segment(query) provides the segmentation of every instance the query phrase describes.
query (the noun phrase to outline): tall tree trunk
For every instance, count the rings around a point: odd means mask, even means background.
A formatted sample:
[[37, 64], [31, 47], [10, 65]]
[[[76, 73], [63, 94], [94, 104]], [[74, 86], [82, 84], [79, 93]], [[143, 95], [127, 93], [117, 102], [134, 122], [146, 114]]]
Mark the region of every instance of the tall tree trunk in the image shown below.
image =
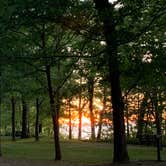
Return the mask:
[[25, 100], [23, 96], [22, 98], [22, 131], [21, 138], [27, 138], [28, 136], [27, 119], [27, 114], [28, 110], [26, 101]]
[[72, 120], [71, 115], [70, 102], [70, 98], [68, 101], [68, 106], [69, 120], [69, 140], [73, 139], [72, 138]]
[[11, 117], [12, 123], [12, 140], [15, 141], [15, 99], [12, 95], [11, 101], [12, 109], [12, 119]]
[[144, 119], [146, 107], [146, 105], [148, 98], [147, 93], [145, 93], [143, 100], [142, 100], [140, 108], [138, 110], [138, 114], [137, 129], [137, 133], [136, 137], [139, 138], [140, 142], [143, 134]]
[[156, 129], [156, 133], [159, 138], [159, 141], [161, 147], [161, 140], [162, 132], [161, 128], [162, 114], [162, 110], [159, 109], [159, 99], [157, 91], [157, 89], [154, 89], [153, 91], [152, 104], [154, 108], [155, 112], [155, 117]]
[[161, 126], [162, 114], [160, 109], [159, 111], [158, 102], [158, 98], [156, 93], [156, 99], [154, 101], [154, 105], [156, 118], [155, 121], [156, 123], [157, 135], [160, 135], [160, 137], [162, 132], [161, 131]]
[[[111, 89], [112, 102], [113, 112], [113, 117], [114, 135], [114, 157], [113, 161], [115, 162], [119, 162], [128, 161], [129, 159], [127, 151], [126, 138], [125, 132], [124, 115], [124, 105], [123, 105], [121, 89], [120, 84], [120, 78], [118, 69], [114, 66], [118, 66], [118, 64], [116, 60], [115, 59], [110, 61], [115, 63], [114, 64], [110, 63], [110, 67]], [[113, 52], [112, 50], [112, 56], [115, 56]], [[116, 52], [115, 54], [117, 54]], [[115, 69], [117, 70], [113, 70]]]
[[[81, 107], [82, 103], [82, 99], [81, 92], [82, 94], [82, 89], [81, 87], [80, 89], [79, 98], [78, 112], [78, 117], [79, 115], [78, 119], [79, 117], [78, 131], [78, 140], [81, 140], [82, 134], [82, 108]], [[82, 84], [82, 78], [80, 78], [80, 87], [83, 85]]]
[[152, 108], [155, 113], [155, 117], [156, 129], [156, 137], [157, 153], [157, 161], [161, 161], [161, 155], [160, 151], [162, 150], [162, 137], [161, 126], [162, 114], [162, 110], [160, 110], [158, 106], [159, 98], [158, 93], [156, 88], [152, 88], [152, 97], [151, 95]]
[[99, 127], [97, 136], [97, 140], [101, 140], [101, 134], [102, 126], [103, 114], [105, 113], [106, 105], [106, 89], [107, 88], [103, 87], [103, 107], [101, 112], [100, 113], [99, 123]]
[[40, 123], [39, 126], [39, 133], [42, 133], [42, 123]]
[[101, 136], [102, 126], [103, 112], [102, 110], [100, 113], [100, 114], [98, 128], [97, 137], [97, 141], [100, 141], [101, 140]]
[[[160, 130], [161, 134], [162, 137], [162, 131], [161, 127], [162, 123], [162, 120], [165, 120], [162, 118], [163, 110], [165, 109], [162, 108], [164, 105], [162, 97], [162, 93], [160, 91], [159, 94], [158, 98], [159, 102], [158, 108], [159, 114], [159, 118], [160, 126], [161, 132]], [[164, 132], [164, 131], [163, 130], [163, 132]], [[162, 142], [162, 139], [161, 140]]]
[[[56, 91], [56, 94], [54, 94], [52, 85], [51, 76], [51, 67], [50, 65], [46, 65], [46, 76], [47, 80], [48, 92], [50, 103], [50, 109], [52, 117], [53, 126], [54, 136], [55, 155], [55, 160], [61, 160], [61, 152], [59, 138], [59, 108], [60, 104], [59, 97], [59, 90]], [[41, 37], [42, 47], [43, 55], [47, 54], [46, 53], [45, 51], [46, 47], [46, 40], [45, 27], [45, 23], [44, 23], [42, 28], [42, 32]]]
[[125, 102], [125, 106], [126, 116], [125, 114], [126, 118], [126, 123], [127, 133], [127, 137], [128, 139], [130, 135], [129, 126], [129, 117], [128, 104], [128, 99], [126, 94]]
[[[2, 103], [1, 98], [1, 93], [0, 96], [0, 158], [2, 155], [2, 136], [1, 138], [2, 134], [1, 132], [2, 128], [2, 122], [1, 119], [2, 121], [1, 117], [2, 118], [1, 114], [2, 116], [1, 103], [2, 105], [1, 101]], [[1, 87], [1, 70], [0, 72], [0, 85]], [[0, 89], [1, 89], [2, 88], [0, 88]]]
[[93, 105], [93, 101], [94, 87], [94, 78], [89, 77], [88, 80], [88, 86], [89, 100], [89, 107], [90, 115], [91, 129], [91, 138], [93, 142], [95, 139], [95, 131], [94, 120]]
[[60, 102], [60, 96], [59, 91], [58, 89], [55, 95], [55, 112], [53, 116], [54, 128], [54, 138], [55, 142], [56, 154], [56, 160], [61, 160], [61, 151], [60, 147], [59, 132], [59, 118]]
[[40, 107], [39, 109], [40, 105], [39, 107], [40, 103], [39, 105], [39, 100], [37, 97], [36, 102], [36, 115], [35, 128], [35, 140], [38, 141], [39, 139], [39, 111]]
[[110, 4], [108, 0], [94, 0], [95, 5], [100, 17], [103, 22], [104, 33], [106, 40], [107, 45], [107, 49], [105, 57], [109, 64], [110, 83], [111, 89], [112, 104], [113, 112], [113, 116], [114, 136], [114, 146], [113, 161], [117, 163], [120, 162], [128, 161], [129, 159], [127, 149], [124, 119], [124, 104], [123, 104], [121, 88], [120, 83], [120, 77], [119, 66], [117, 48], [117, 32], [115, 28], [115, 23], [116, 19], [114, 19], [114, 15], [113, 13], [114, 7]]
[[[56, 93], [54, 97], [53, 91], [51, 79], [51, 72], [49, 64], [47, 67], [46, 65], [46, 72], [48, 88], [48, 92], [50, 101], [50, 106], [52, 117], [53, 125], [54, 137], [55, 153], [55, 160], [61, 160], [61, 152], [59, 138], [59, 121], [58, 123], [59, 117], [59, 108], [60, 104], [59, 97], [59, 93], [58, 89]], [[54, 98], [55, 96], [55, 100]]]
[[78, 119], [79, 117], [78, 131], [78, 140], [81, 140], [82, 136], [82, 111], [81, 106], [82, 98], [80, 93], [79, 95], [79, 105], [78, 112], [79, 116]]

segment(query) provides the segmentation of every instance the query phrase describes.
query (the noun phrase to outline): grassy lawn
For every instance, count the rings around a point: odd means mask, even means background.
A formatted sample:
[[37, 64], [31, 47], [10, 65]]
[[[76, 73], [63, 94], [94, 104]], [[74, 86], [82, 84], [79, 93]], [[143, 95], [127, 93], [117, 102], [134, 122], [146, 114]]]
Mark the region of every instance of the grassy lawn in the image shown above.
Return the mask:
[[[112, 152], [113, 148], [112, 144], [106, 143], [92, 143], [88, 142], [70, 141], [63, 141], [61, 142], [62, 154], [63, 160], [75, 163], [94, 164], [104, 163], [108, 163], [112, 161]], [[54, 148], [53, 141], [46, 141], [46, 139], [42, 139], [37, 143], [32, 139], [27, 139], [25, 140], [18, 140], [15, 142], [9, 141], [11, 140], [6, 140], [2, 141], [2, 148], [3, 156], [7, 158], [17, 158], [46, 160], [53, 160], [54, 158]], [[154, 147], [132, 146], [130, 144], [128, 147], [130, 159], [133, 160], [155, 160], [156, 158], [156, 148]], [[162, 159], [166, 160], [166, 149], [164, 148], [162, 152], [161, 151], [162, 157]]]

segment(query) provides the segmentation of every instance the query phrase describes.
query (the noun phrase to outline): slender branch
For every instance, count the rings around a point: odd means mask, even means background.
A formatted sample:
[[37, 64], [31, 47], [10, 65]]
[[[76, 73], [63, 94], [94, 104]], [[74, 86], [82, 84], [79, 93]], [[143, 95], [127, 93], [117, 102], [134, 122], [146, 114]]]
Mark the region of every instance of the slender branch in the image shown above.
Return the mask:
[[154, 16], [146, 26], [139, 30], [139, 32], [135, 34], [129, 36], [131, 37], [126, 39], [128, 40], [122, 40], [118, 41], [118, 46], [132, 42], [136, 40], [146, 33], [152, 26], [154, 22], [158, 19], [163, 15], [166, 14], [166, 10], [161, 11], [160, 13], [160, 11], [155, 15]]
[[138, 83], [142, 76], [142, 73], [141, 70], [137, 78], [133, 84], [129, 87], [127, 91], [122, 97], [124, 99], [127, 95], [128, 97], [128, 95], [138, 84]]
[[[75, 62], [71, 65], [72, 67], [68, 74], [64, 79], [61, 84], [57, 87], [54, 93], [54, 97], [55, 95], [63, 86], [70, 77], [71, 76], [73, 72], [73, 67], [74, 69], [75, 65], [76, 62]], [[77, 62], [78, 60], [79, 60], [78, 58]]]
[[29, 37], [27, 34], [20, 31], [15, 30], [13, 29], [9, 29], [9, 31], [22, 35], [25, 37], [26, 37], [30, 38]]

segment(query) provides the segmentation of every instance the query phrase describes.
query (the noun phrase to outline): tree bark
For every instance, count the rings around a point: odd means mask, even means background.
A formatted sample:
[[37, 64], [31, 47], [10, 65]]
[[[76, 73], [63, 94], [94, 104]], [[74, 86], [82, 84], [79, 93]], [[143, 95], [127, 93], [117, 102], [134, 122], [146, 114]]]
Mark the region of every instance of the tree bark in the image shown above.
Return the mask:
[[[80, 89], [79, 98], [78, 112], [79, 116], [78, 114], [79, 118], [78, 131], [78, 140], [81, 140], [82, 136], [82, 108], [81, 107], [82, 103], [82, 99], [81, 92], [82, 94], [82, 89], [81, 87]], [[80, 78], [80, 87], [83, 85], [82, 84], [82, 78]]]
[[161, 140], [162, 132], [161, 126], [162, 116], [162, 110], [159, 109], [159, 97], [157, 91], [157, 89], [154, 89], [153, 92], [152, 102], [152, 106], [154, 107], [155, 112], [155, 116], [156, 130], [156, 134], [159, 138], [158, 137], [159, 141], [160, 146], [161, 146], [161, 142], [162, 138]]
[[160, 135], [160, 137], [162, 132], [161, 131], [161, 127], [162, 113], [160, 109], [159, 111], [158, 104], [158, 98], [157, 91], [155, 95], [154, 94], [154, 99], [153, 103], [155, 111], [155, 120], [157, 132], [156, 131], [157, 135]]
[[15, 141], [15, 99], [12, 95], [11, 101], [12, 107], [12, 119], [11, 117], [12, 123], [12, 141]]
[[73, 139], [72, 138], [72, 120], [71, 115], [70, 102], [70, 98], [68, 101], [68, 106], [69, 120], [69, 140]]
[[103, 107], [101, 112], [100, 113], [99, 123], [99, 127], [97, 137], [98, 142], [100, 139], [101, 141], [101, 136], [102, 124], [103, 114], [105, 113], [106, 105], [106, 89], [104, 86], [103, 91]]
[[[1, 121], [2, 115], [1, 117], [2, 113], [1, 106], [2, 102], [1, 97], [1, 93], [0, 95], [0, 158], [2, 155], [2, 137], [1, 139], [2, 133], [1, 134], [2, 125]], [[1, 70], [0, 72], [0, 84], [1, 82]], [[0, 85], [1, 87], [1, 83]]]
[[88, 86], [89, 100], [89, 107], [90, 115], [91, 129], [91, 138], [93, 142], [95, 139], [95, 131], [94, 120], [93, 105], [93, 101], [94, 87], [94, 79], [90, 77], [88, 79]]
[[105, 57], [106, 58], [108, 62], [110, 79], [111, 93], [112, 100], [113, 116], [114, 137], [114, 146], [113, 161], [117, 163], [120, 162], [128, 161], [129, 159], [127, 150], [126, 139], [125, 131], [124, 116], [124, 104], [122, 99], [122, 95], [120, 83], [120, 77], [118, 56], [117, 49], [117, 32], [115, 28], [115, 24], [116, 18], [114, 19], [113, 11], [114, 9], [113, 5], [110, 4], [108, 0], [94, 0], [95, 5], [101, 19], [103, 23], [104, 33], [106, 40], [107, 45], [107, 49]]
[[148, 98], [147, 93], [146, 93], [143, 99], [140, 107], [138, 111], [138, 115], [137, 128], [137, 133], [136, 138], [140, 138], [139, 139], [141, 143], [141, 140], [143, 133], [144, 120], [146, 105]]
[[[124, 107], [122, 99], [122, 95], [120, 85], [120, 76], [118, 71], [111, 71], [113, 65], [110, 65], [110, 69], [111, 87], [112, 104], [113, 110], [113, 117], [114, 135], [114, 157], [113, 161], [115, 162], [119, 162], [128, 161], [129, 159], [127, 151], [126, 138], [125, 132], [124, 115]], [[114, 65], [118, 66], [116, 65], [118, 65], [116, 61], [114, 60], [113, 59]]]
[[[59, 121], [58, 123], [59, 117], [59, 108], [60, 104], [59, 97], [59, 93], [58, 89], [56, 93], [54, 97], [53, 91], [51, 79], [51, 72], [49, 64], [47, 67], [46, 65], [46, 72], [48, 88], [48, 92], [50, 101], [50, 106], [52, 117], [53, 125], [54, 137], [55, 153], [55, 160], [61, 160], [61, 152], [59, 138]], [[54, 98], [55, 96], [55, 100]]]
[[35, 140], [38, 141], [39, 139], [39, 108], [40, 110], [39, 106], [40, 108], [39, 104], [39, 100], [37, 97], [36, 102], [36, 116], [35, 129]]
[[39, 133], [42, 133], [42, 123], [40, 123], [39, 126]]
[[[60, 104], [59, 97], [59, 90], [58, 88], [54, 95], [53, 88], [51, 78], [51, 67], [50, 65], [46, 65], [45, 67], [46, 71], [47, 84], [48, 88], [48, 92], [50, 103], [50, 109], [52, 117], [53, 126], [54, 136], [55, 155], [55, 160], [61, 160], [61, 152], [59, 138], [59, 110]], [[45, 25], [43, 22], [43, 27], [41, 37], [42, 47], [43, 55], [47, 54], [46, 53], [45, 51], [46, 47], [46, 42]]]
[[28, 110], [26, 101], [25, 100], [23, 96], [22, 99], [22, 131], [21, 138], [28, 138], [28, 134], [27, 121], [27, 114]]
[[125, 109], [126, 115], [125, 113], [126, 121], [127, 134], [127, 138], [129, 138], [130, 134], [129, 125], [129, 116], [128, 103], [128, 99], [126, 94], [125, 103]]
[[101, 136], [102, 126], [103, 112], [102, 110], [100, 113], [100, 114], [98, 128], [99, 126], [97, 136], [97, 141], [100, 141], [101, 140]]

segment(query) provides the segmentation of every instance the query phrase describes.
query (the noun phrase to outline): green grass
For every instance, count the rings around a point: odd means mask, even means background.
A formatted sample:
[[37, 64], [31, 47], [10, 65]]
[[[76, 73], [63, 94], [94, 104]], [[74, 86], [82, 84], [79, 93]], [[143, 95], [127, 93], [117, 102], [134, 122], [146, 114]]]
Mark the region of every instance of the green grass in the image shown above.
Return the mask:
[[[64, 161], [67, 161], [75, 163], [85, 164], [110, 163], [112, 160], [112, 152], [113, 148], [112, 144], [106, 143], [93, 143], [89, 142], [69, 141], [62, 141], [61, 143], [62, 155]], [[22, 158], [27, 159], [48, 160], [53, 160], [54, 158], [54, 145], [52, 140], [47, 141], [46, 139], [42, 139], [37, 143], [32, 139], [28, 139], [24, 140], [18, 140], [15, 142], [9, 141], [11, 140], [6, 140], [2, 141], [2, 148], [3, 156], [7, 158]], [[156, 158], [156, 148], [154, 147], [132, 146], [128, 146], [129, 154], [131, 160], [155, 160]], [[162, 159], [166, 160], [166, 149], [162, 149], [164, 150], [160, 153], [162, 154]]]

